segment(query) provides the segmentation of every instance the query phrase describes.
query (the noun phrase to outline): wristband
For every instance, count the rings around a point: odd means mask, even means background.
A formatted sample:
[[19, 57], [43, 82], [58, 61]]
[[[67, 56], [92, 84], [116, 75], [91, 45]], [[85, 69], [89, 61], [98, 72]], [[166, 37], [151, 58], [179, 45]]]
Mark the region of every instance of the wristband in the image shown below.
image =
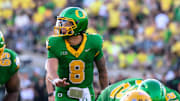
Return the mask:
[[54, 92], [48, 93], [48, 97], [55, 96], [55, 90]]
[[54, 95], [53, 91], [52, 93], [48, 93], [48, 97], [50, 97]]

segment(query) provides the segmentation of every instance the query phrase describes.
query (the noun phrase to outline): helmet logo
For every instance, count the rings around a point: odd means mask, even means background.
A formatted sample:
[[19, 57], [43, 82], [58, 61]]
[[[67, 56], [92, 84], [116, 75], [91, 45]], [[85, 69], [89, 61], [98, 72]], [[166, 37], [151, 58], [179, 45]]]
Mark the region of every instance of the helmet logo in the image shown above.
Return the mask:
[[75, 13], [78, 18], [85, 18], [85, 13], [84, 12], [79, 10], [75, 10]]

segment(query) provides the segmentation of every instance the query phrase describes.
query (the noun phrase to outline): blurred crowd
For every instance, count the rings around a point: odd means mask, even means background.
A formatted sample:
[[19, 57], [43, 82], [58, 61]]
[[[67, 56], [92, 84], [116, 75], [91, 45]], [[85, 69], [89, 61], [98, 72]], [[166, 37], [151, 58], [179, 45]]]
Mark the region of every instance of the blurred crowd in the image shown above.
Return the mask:
[[[104, 39], [103, 47], [108, 69], [128, 69], [139, 70], [144, 73], [142, 77], [146, 78], [146, 71], [151, 71], [151, 78], [157, 78], [170, 87], [180, 92], [180, 74], [179, 70], [180, 64], [180, 30], [177, 28], [180, 28], [180, 0], [59, 0], [36, 0], [0, 0], [0, 29], [4, 33], [7, 47], [16, 51], [20, 56], [28, 52], [41, 54], [42, 56], [46, 57], [46, 52], [45, 43], [47, 37], [53, 33], [54, 26], [56, 21], [56, 17], [62, 9], [68, 6], [76, 6], [84, 8], [87, 12], [89, 17], [89, 25], [87, 32], [91, 34], [101, 34]], [[47, 97], [43, 76], [38, 76], [38, 70], [32, 69], [36, 72], [30, 76], [23, 72], [21, 74], [22, 84], [21, 85], [22, 90], [21, 95], [22, 101], [31, 101], [35, 99], [34, 101], [46, 101], [44, 100], [39, 100], [38, 96], [46, 99]], [[110, 84], [128, 77], [121, 75], [116, 77], [116, 80], [110, 78]], [[99, 89], [98, 83], [94, 81], [95, 88]], [[28, 61], [24, 61], [24, 67]], [[95, 72], [95, 78], [97, 78], [97, 74]], [[161, 74], [161, 76], [157, 76], [156, 74]]]

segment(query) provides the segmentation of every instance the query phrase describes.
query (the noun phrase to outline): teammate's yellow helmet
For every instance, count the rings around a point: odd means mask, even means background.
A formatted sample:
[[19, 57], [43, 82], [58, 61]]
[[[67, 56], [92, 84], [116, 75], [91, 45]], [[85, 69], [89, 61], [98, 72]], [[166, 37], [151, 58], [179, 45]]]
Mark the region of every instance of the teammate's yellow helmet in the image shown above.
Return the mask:
[[151, 97], [145, 92], [141, 90], [135, 90], [131, 91], [125, 94], [120, 101], [152, 101]]

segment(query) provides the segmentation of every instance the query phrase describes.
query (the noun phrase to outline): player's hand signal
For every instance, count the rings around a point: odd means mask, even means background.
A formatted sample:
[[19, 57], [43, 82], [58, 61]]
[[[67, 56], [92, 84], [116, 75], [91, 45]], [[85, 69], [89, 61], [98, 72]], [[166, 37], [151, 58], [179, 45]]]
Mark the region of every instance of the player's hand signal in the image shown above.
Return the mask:
[[57, 78], [52, 81], [53, 85], [54, 85], [58, 87], [64, 87], [70, 84], [67, 82], [66, 83], [67, 78], [65, 78], [61, 79]]

